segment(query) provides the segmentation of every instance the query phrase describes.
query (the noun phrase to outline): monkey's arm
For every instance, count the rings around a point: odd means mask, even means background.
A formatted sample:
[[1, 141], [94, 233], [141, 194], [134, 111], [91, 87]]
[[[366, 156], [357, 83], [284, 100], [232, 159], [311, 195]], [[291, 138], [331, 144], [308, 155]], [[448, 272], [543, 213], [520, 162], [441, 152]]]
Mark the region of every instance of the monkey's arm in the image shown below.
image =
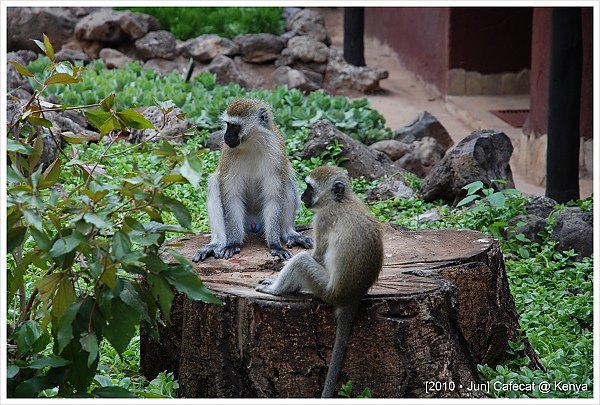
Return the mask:
[[211, 255], [218, 259], [223, 258], [228, 259], [240, 251], [244, 236], [244, 208], [240, 198], [234, 198], [224, 199], [229, 202], [224, 202], [222, 197], [217, 175], [212, 175], [209, 179], [208, 187], [207, 204], [209, 225], [211, 230], [211, 239], [210, 243], [200, 248], [193, 257], [192, 261], [196, 262], [201, 261]]

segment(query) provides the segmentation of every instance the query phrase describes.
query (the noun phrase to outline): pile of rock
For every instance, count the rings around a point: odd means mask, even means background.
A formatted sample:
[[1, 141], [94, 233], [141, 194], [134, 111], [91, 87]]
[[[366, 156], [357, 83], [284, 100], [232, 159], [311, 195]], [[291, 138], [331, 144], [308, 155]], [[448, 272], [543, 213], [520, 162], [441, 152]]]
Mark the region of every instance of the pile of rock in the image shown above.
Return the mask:
[[386, 70], [352, 66], [345, 62], [339, 50], [330, 46], [331, 42], [322, 16], [313, 10], [293, 8], [286, 9], [286, 31], [281, 37], [270, 34], [256, 34], [240, 35], [232, 40], [212, 34], [203, 35], [184, 41], [177, 40], [171, 32], [161, 30], [157, 19], [149, 15], [127, 11], [116, 11], [109, 8], [31, 8], [25, 7], [8, 9], [9, 50], [28, 49], [37, 50], [30, 38], [40, 38], [45, 32], [56, 47], [58, 60], [85, 61], [102, 58], [108, 68], [119, 68], [136, 59], [144, 62], [144, 67], [154, 69], [162, 75], [175, 71], [185, 75], [192, 59], [196, 64], [195, 75], [205, 70], [215, 74], [218, 83], [236, 83], [247, 88], [254, 88], [272, 84], [279, 84], [309, 92], [322, 88], [332, 92], [349, 90], [363, 92], [372, 92], [380, 89], [379, 82], [389, 76]]

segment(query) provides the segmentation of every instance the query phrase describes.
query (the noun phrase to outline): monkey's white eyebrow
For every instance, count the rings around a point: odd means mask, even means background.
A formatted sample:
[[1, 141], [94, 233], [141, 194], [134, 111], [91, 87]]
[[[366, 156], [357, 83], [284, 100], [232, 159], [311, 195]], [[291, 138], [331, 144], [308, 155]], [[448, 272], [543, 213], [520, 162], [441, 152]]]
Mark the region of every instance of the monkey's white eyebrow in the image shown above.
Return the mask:
[[316, 182], [309, 176], [307, 176], [305, 180], [306, 183], [310, 185], [314, 188], [315, 188], [315, 186]]

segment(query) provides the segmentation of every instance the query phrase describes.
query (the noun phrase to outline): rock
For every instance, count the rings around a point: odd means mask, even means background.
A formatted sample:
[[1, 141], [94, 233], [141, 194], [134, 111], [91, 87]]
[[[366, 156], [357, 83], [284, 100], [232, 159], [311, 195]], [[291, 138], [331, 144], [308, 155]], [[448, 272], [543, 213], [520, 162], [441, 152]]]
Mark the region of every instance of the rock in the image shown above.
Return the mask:
[[439, 221], [441, 217], [439, 212], [437, 208], [430, 208], [423, 213], [418, 215], [413, 218], [413, 222], [416, 227], [420, 224], [427, 223], [433, 223]]
[[578, 207], [567, 207], [559, 214], [555, 222], [552, 233], [552, 239], [558, 242], [558, 246], [560, 250], [568, 250], [572, 249], [578, 254], [579, 258], [584, 257], [591, 256], [593, 252], [593, 241], [594, 237], [593, 222], [593, 211], [583, 211]]
[[537, 234], [544, 231], [547, 224], [545, 219], [537, 215], [531, 214], [519, 215], [510, 220], [508, 230], [506, 233], [508, 239], [519, 234], [522, 234], [532, 242], [541, 243], [543, 242], [543, 238]]
[[130, 38], [134, 40], [142, 37], [151, 31], [155, 31], [161, 29], [160, 22], [155, 17], [147, 14], [124, 11], [121, 15], [120, 24], [122, 31]]
[[348, 159], [340, 164], [341, 167], [345, 168], [350, 176], [355, 178], [363, 176], [370, 181], [381, 177], [385, 175], [394, 175], [402, 170], [394, 166], [392, 161], [383, 153], [372, 149], [348, 136], [340, 131], [330, 122], [326, 120], [319, 120], [311, 126], [308, 139], [299, 155], [300, 158], [307, 160], [313, 157], [320, 156], [327, 150], [327, 146], [338, 142], [342, 147], [343, 153], [338, 157], [343, 157]]
[[55, 51], [59, 51], [62, 47], [72, 36], [76, 25], [79, 18], [97, 8], [65, 7], [7, 7], [7, 24], [6, 28], [7, 38], [7, 51], [26, 49], [40, 53], [41, 51], [33, 41], [33, 39], [42, 40], [44, 32], [47, 35], [51, 42]]
[[135, 47], [142, 59], [147, 60], [155, 58], [168, 59], [173, 59], [176, 55], [176, 40], [174, 35], [168, 31], [160, 30], [158, 31], [153, 31], [146, 34], [146, 35], [135, 41]]
[[286, 31], [294, 31], [299, 34], [305, 36], [309, 36], [327, 45], [331, 45], [331, 41], [326, 29], [324, 17], [315, 11], [307, 9], [303, 9], [294, 14], [287, 20], [285, 25]]
[[316, 82], [303, 72], [299, 70], [293, 69], [288, 66], [280, 66], [272, 73], [271, 77], [273, 84], [286, 86], [291, 89], [294, 88], [307, 92], [311, 92], [320, 88], [319, 83]]
[[283, 15], [284, 19], [286, 22], [290, 20], [299, 12], [303, 9], [299, 7], [285, 7], [283, 10]]
[[[509, 163], [513, 148], [511, 141], [506, 134], [493, 130], [482, 130], [473, 132], [465, 138], [453, 149], [447, 153], [444, 157], [430, 172], [425, 179], [421, 188], [424, 200], [429, 202], [439, 199], [452, 203], [456, 203], [466, 195], [466, 190], [461, 189], [466, 185], [476, 181], [481, 181], [487, 186], [491, 186], [498, 190], [508, 188], [514, 188], [514, 183]], [[491, 181], [500, 179], [506, 180], [506, 184]]]
[[422, 178], [426, 177], [432, 169], [443, 157], [445, 153], [445, 149], [436, 139], [429, 137], [425, 137], [420, 140], [414, 141], [410, 146], [410, 151], [395, 162], [398, 166]]
[[444, 151], [454, 145], [454, 141], [453, 141], [444, 127], [436, 118], [428, 112], [424, 111], [411, 123], [394, 131], [394, 139], [406, 143], [411, 143], [425, 137], [430, 137], [435, 139], [444, 147]]
[[105, 65], [108, 69], [118, 68], [122, 68], [129, 62], [133, 61], [133, 59], [127, 56], [119, 51], [115, 49], [109, 48], [103, 48], [99, 53], [99, 57], [104, 61]]
[[370, 145], [370, 148], [385, 153], [392, 161], [396, 161], [410, 151], [411, 147], [405, 143], [394, 140], [383, 140], [374, 143]]
[[66, 43], [63, 47], [64, 50], [68, 49], [85, 53], [91, 61], [99, 58], [99, 53], [105, 46], [103, 42], [97, 41], [91, 41], [80, 39], [74, 38]]
[[192, 57], [197, 61], [204, 63], [210, 62], [218, 56], [220, 55], [227, 56], [234, 56], [239, 54], [239, 46], [232, 41], [214, 34], [206, 34], [183, 42], [179, 46], [184, 55]]
[[90, 57], [84, 52], [72, 49], [64, 48], [55, 54], [55, 58], [57, 62], [68, 61], [74, 64], [79, 61], [80, 61], [86, 64], [90, 62]]
[[211, 150], [220, 150], [223, 143], [223, 135], [225, 134], [225, 130], [223, 129], [219, 129], [221, 130], [216, 131], [209, 135], [207, 140], [206, 141], [206, 147]]
[[205, 69], [210, 72], [216, 75], [216, 83], [221, 84], [236, 83], [245, 88], [251, 88], [259, 86], [262, 84], [259, 78], [251, 76], [242, 70], [240, 68], [233, 60], [224, 55], [218, 55], [213, 60]]
[[184, 118], [177, 118], [182, 112], [177, 106], [167, 114], [167, 121], [163, 128], [164, 118], [162, 111], [156, 105], [142, 110], [142, 114], [154, 125], [156, 129], [132, 130], [128, 139], [130, 143], [138, 143], [146, 141], [152, 141], [156, 142], [165, 139], [172, 141], [182, 141], [186, 131], [193, 126], [191, 122]]
[[277, 64], [278, 66], [285, 65], [291, 65], [298, 61], [306, 63], [314, 62], [323, 63], [327, 61], [329, 56], [329, 49], [325, 44], [311, 37], [305, 36], [296, 36], [288, 40], [287, 47], [281, 52], [281, 56]]
[[172, 60], [156, 58], [147, 60], [142, 67], [145, 69], [153, 69], [161, 76], [167, 75], [175, 71], [176, 72], [182, 75], [186, 75], [189, 63], [189, 60], [183, 57], [178, 57]]
[[349, 90], [356, 90], [365, 93], [380, 91], [379, 81], [388, 77], [388, 71], [381, 69], [375, 69], [365, 66], [359, 67], [348, 64], [344, 59], [340, 50], [331, 47], [329, 50], [329, 56], [323, 87], [330, 91]]
[[37, 54], [35, 52], [28, 50], [22, 50], [15, 52], [10, 52], [6, 54], [7, 61], [7, 90], [10, 91], [16, 89], [23, 89], [29, 93], [33, 93], [33, 90], [27, 78], [20, 75], [16, 70], [13, 65], [8, 62], [13, 61], [22, 65], [25, 66], [32, 61], [37, 58]]
[[530, 197], [524, 208], [528, 214], [536, 215], [542, 218], [547, 219], [555, 208], [556, 208], [557, 202], [553, 199], [549, 197], [539, 195], [541, 196], [536, 196]]
[[414, 190], [407, 186], [402, 179], [402, 176], [395, 175], [387, 177], [374, 187], [370, 189], [365, 193], [368, 201], [380, 201], [398, 197], [406, 199], [412, 198], [415, 194]]
[[109, 8], [102, 8], [89, 14], [79, 21], [74, 29], [76, 38], [82, 40], [99, 41], [105, 43], [118, 43], [129, 40], [140, 38], [150, 31], [159, 29], [160, 25], [157, 19], [149, 15], [138, 13], [134, 13], [127, 11], [115, 11]]
[[234, 41], [239, 47], [240, 53], [244, 61], [252, 63], [262, 63], [272, 61], [278, 57], [285, 45], [282, 39], [272, 34], [263, 33], [261, 34], [254, 34], [240, 35], [235, 38]]

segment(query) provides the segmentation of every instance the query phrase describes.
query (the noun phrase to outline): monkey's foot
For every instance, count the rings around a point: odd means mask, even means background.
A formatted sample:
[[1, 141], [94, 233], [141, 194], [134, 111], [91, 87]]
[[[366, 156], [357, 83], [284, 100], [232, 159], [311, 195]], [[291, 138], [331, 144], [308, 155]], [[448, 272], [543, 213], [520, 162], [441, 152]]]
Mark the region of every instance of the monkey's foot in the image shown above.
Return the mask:
[[275, 257], [279, 257], [284, 261], [289, 259], [292, 257], [292, 253], [289, 251], [283, 248], [281, 245], [277, 244], [273, 244], [269, 246], [270, 252], [271, 255]]
[[266, 278], [262, 280], [261, 280], [259, 285], [255, 287], [256, 291], [257, 291], [269, 294], [273, 294], [272, 289], [272, 287], [276, 280], [275, 278]]
[[303, 235], [299, 233], [290, 234], [284, 241], [289, 249], [295, 246], [300, 246], [306, 249], [309, 249], [313, 247], [313, 238]]
[[208, 244], [199, 249], [193, 257], [192, 260], [193, 262], [197, 262], [205, 260], [208, 257], [212, 255], [217, 259], [223, 258], [227, 259], [231, 258], [234, 254], [239, 253], [241, 249], [241, 244], [233, 244], [222, 247], [216, 244]]

